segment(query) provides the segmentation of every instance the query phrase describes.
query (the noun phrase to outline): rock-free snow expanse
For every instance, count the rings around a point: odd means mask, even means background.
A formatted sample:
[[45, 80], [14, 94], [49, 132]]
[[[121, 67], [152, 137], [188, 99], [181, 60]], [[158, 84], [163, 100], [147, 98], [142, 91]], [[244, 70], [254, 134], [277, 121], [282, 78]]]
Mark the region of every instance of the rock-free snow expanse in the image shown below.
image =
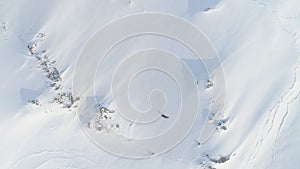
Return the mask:
[[[300, 51], [300, 2], [296, 0], [202, 0], [147, 0], [143, 1], [133, 0], [88, 1], [80, 0], [67, 1], [9, 0], [0, 0], [0, 160], [0, 169], [52, 169], [56, 168], [71, 169], [117, 169], [121, 168], [140, 169], [241, 169], [280, 169], [285, 168], [296, 169], [300, 168], [299, 160], [300, 142]], [[80, 76], [76, 71], [84, 62], [79, 62], [81, 53], [88, 40], [102, 27], [122, 17], [134, 14], [163, 13], [182, 18], [194, 25], [205, 34], [217, 51], [224, 74], [224, 87], [214, 73], [207, 72], [205, 65], [195, 58], [194, 54], [177, 41], [161, 36], [150, 35], [137, 36], [121, 43], [108, 54], [101, 65], [93, 60], [84, 60], [85, 66], [94, 65], [98, 66], [96, 72], [82, 72], [94, 78], [92, 83], [79, 79], [74, 87], [74, 80]], [[160, 147], [173, 143], [171, 139], [152, 149], [138, 145], [134, 138], [157, 136], [170, 128], [180, 115], [179, 111], [181, 103], [187, 102], [190, 111], [198, 102], [200, 111], [193, 126], [181, 142], [167, 152], [158, 152]], [[117, 113], [116, 98], [111, 93], [111, 82], [115, 88], [116, 97], [128, 93], [131, 103], [135, 109], [145, 112], [154, 112], [154, 121], [145, 125], [130, 121]], [[88, 133], [108, 139], [112, 131], [117, 131], [134, 139], [116, 138], [127, 143], [130, 148], [114, 144], [116, 140], [106, 140], [110, 145], [130, 154], [135, 153], [149, 158], [135, 159], [118, 156], [101, 149]], [[150, 63], [160, 64], [177, 72], [178, 77], [185, 78], [187, 86], [178, 85], [171, 74], [157, 70], [139, 72], [130, 86], [122, 86], [130, 79], [130, 72], [127, 68], [121, 69], [116, 83], [112, 80], [121, 63], [126, 63], [133, 70], [146, 66]], [[127, 63], [123, 62], [126, 56], [131, 56], [146, 49], [160, 49], [180, 57], [172, 63], [151, 53], [141, 53], [146, 59], [140, 61], [136, 59]], [[217, 110], [212, 105], [219, 103], [217, 97], [220, 92], [226, 93], [221, 116], [212, 116]], [[83, 95], [89, 92], [79, 90], [87, 85], [94, 95]], [[199, 95], [198, 101], [191, 99], [197, 91]], [[202, 130], [207, 116], [209, 127]], [[129, 109], [130, 105], [120, 102], [124, 109]], [[129, 27], [120, 27], [116, 31], [121, 30], [134, 29]], [[151, 106], [162, 107], [157, 111], [152, 111]], [[78, 112], [91, 112], [78, 117]], [[142, 27], [140, 22], [136, 22], [136, 28]], [[204, 131], [205, 139], [199, 138]], [[219, 91], [219, 84], [225, 90]], [[167, 26], [166, 30], [176, 29]], [[179, 92], [190, 93], [184, 96]], [[128, 87], [128, 92], [123, 90]]]

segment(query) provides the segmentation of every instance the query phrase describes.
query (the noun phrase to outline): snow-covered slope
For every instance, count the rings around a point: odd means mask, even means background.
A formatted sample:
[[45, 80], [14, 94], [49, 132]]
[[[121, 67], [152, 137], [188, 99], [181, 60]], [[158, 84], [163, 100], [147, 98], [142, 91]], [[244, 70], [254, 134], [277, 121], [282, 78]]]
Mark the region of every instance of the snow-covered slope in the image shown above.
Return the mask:
[[[212, 1], [182, 0], [147, 0], [143, 1], [133, 0], [88, 1], [80, 0], [69, 1], [7, 0], [0, 0], [0, 80], [0, 168], [51, 168], [105, 168], [109, 169], [126, 168], [198, 169], [203, 168], [231, 169], [248, 168], [289, 168], [296, 169], [300, 167], [299, 160], [300, 102], [299, 98], [300, 90], [300, 40], [300, 3], [296, 0], [216, 0]], [[215, 133], [204, 143], [198, 144], [197, 140], [201, 131], [201, 120], [196, 123], [187, 137], [173, 149], [161, 155], [144, 159], [134, 159], [118, 157], [99, 148], [86, 134], [82, 129], [76, 115], [77, 106], [88, 104], [85, 99], [72, 94], [74, 73], [81, 49], [90, 37], [100, 28], [112, 21], [127, 15], [148, 12], [161, 12], [181, 17], [191, 22], [207, 35], [219, 54], [225, 74], [225, 89], [226, 97], [223, 115]], [[202, 64], [185, 57], [190, 54], [175, 43], [161, 37], [146, 36], [129, 41], [117, 50], [111, 52], [108, 58], [115, 58], [107, 61], [107, 67], [101, 67], [107, 76], [95, 75], [96, 79], [95, 83], [98, 87], [95, 91], [98, 101], [114, 110], [114, 105], [109, 92], [107, 79], [114, 73], [113, 65], [121, 62], [122, 56], [147, 47], [166, 49], [179, 55], [184, 55], [183, 59], [195, 74], [200, 83], [201, 101], [205, 102], [204, 107], [209, 106], [211, 93], [215, 89], [205, 89], [208, 76]], [[146, 110], [148, 106], [145, 99], [153, 87], [161, 87], [176, 104], [177, 102], [176, 86], [169, 85], [172, 79], [160, 74], [148, 74], [149, 78], [160, 79], [155, 82], [143, 84], [136, 82], [132, 87], [145, 89], [131, 96], [139, 109]], [[177, 118], [174, 112], [167, 120], [152, 124], [149, 128], [137, 127], [130, 130], [130, 124], [122, 123], [120, 130], [127, 134], [137, 136], [148, 136], [165, 129]], [[168, 112], [178, 109], [175, 104]], [[148, 80], [141, 77], [140, 82]], [[94, 108], [95, 104], [87, 106]], [[117, 120], [122, 117], [113, 117]], [[213, 81], [217, 86], [218, 82]]]

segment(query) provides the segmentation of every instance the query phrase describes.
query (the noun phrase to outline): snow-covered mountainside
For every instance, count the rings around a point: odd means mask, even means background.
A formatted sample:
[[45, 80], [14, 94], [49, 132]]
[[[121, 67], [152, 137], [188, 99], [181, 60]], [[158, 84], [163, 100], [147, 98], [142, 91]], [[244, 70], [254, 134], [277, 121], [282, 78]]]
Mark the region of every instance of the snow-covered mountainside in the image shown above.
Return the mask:
[[[300, 145], [300, 46], [300, 2], [296, 0], [131, 0], [74, 0], [70, 1], [0, 0], [0, 136], [0, 169], [30, 169], [34, 168], [45, 169], [63, 168], [90, 169], [212, 169], [296, 169], [300, 168]], [[216, 110], [208, 108], [216, 103], [214, 96], [222, 91], [216, 90], [223, 83], [205, 70], [206, 66], [197, 60], [192, 59], [192, 53], [173, 40], [160, 36], [146, 35], [129, 39], [115, 48], [108, 54], [102, 65], [92, 60], [80, 58], [83, 48], [94, 34], [106, 25], [128, 15], [148, 13], [162, 13], [181, 18], [191, 23], [204, 33], [218, 53], [224, 75], [224, 88], [225, 98], [221, 116], [213, 116]], [[130, 67], [122, 70], [116, 86], [116, 96], [126, 93], [122, 87], [129, 78], [130, 71], [153, 62], [165, 65], [175, 71], [178, 76], [190, 82], [188, 73], [192, 73], [197, 81], [182, 88], [169, 76], [159, 71], [144, 72], [144, 76], [135, 75], [136, 79], [129, 88], [128, 92], [135, 108], [147, 112], [150, 105], [148, 101], [149, 93], [154, 94], [156, 87], [164, 91], [164, 97], [171, 105], [161, 105], [164, 100], [154, 99], [151, 105], [164, 106], [155, 122], [144, 125], [133, 123], [118, 114], [114, 97], [110, 92], [110, 84], [119, 66], [126, 61], [125, 57], [146, 48], [164, 49], [179, 56], [184, 65], [166, 60], [160, 61], [156, 54], [152, 59], [130, 62]], [[137, 146], [128, 148], [115, 144], [113, 139], [108, 142], [114, 148], [121, 149], [125, 152], [144, 153], [148, 158], [135, 159], [118, 156], [105, 150], [99, 146], [92, 135], [109, 136], [114, 130], [134, 138], [157, 135], [172, 127], [173, 123], [181, 116], [176, 111], [188, 100], [192, 109], [196, 100], [202, 110], [196, 118], [193, 126], [184, 138], [170, 150], [160, 153]], [[76, 71], [80, 66], [98, 65], [97, 72], [84, 72], [86, 76], [94, 76], [92, 84], [80, 79], [74, 87], [74, 81], [79, 75]], [[82, 88], [86, 86], [93, 88], [94, 96], [82, 96], [87, 91], [73, 92], [75, 87]], [[202, 117], [208, 116], [208, 125], [213, 126], [213, 132], [208, 132]], [[78, 114], [81, 110], [85, 112], [94, 111], [96, 117]], [[199, 100], [189, 99], [195, 92], [200, 94]], [[204, 140], [198, 139], [202, 132], [210, 134]], [[131, 27], [119, 27], [116, 32], [134, 29]], [[133, 140], [125, 140], [129, 145], [138, 145]], [[136, 28], [142, 27], [141, 22], [136, 22]], [[122, 103], [124, 109], [129, 108], [128, 104]], [[170, 143], [161, 141], [161, 146]], [[186, 65], [190, 71], [183, 71]], [[166, 30], [176, 29], [166, 26]], [[109, 43], [109, 38], [102, 41]], [[182, 95], [185, 90], [189, 95]], [[184, 100], [178, 100], [182, 96]], [[113, 37], [118, 35], [107, 35]]]

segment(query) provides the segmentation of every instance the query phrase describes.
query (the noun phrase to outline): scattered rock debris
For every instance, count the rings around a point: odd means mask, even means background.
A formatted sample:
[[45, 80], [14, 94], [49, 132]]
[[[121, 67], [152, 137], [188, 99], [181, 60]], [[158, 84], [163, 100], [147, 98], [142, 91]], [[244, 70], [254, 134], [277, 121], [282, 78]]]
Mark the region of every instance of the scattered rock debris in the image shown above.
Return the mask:
[[148, 150], [145, 155], [148, 156], [155, 156], [155, 153], [152, 151]]
[[38, 45], [42, 43], [44, 39], [45, 36], [47, 36], [43, 33], [37, 33], [39, 34], [35, 36], [35, 40], [34, 40], [27, 45], [27, 49], [29, 50], [30, 55], [35, 55], [35, 56], [39, 55], [40, 52], [37, 51]]
[[62, 87], [62, 79], [61, 74], [59, 70], [55, 65], [56, 61], [55, 60], [51, 60], [47, 54], [47, 50], [38, 50], [38, 48], [43, 41], [46, 36], [44, 33], [38, 33], [33, 41], [28, 44], [27, 47], [29, 54], [35, 58], [39, 64], [39, 67], [40, 65], [42, 71], [46, 74], [46, 78], [48, 79], [50, 83], [49, 87], [53, 88], [54, 90], [58, 92], [56, 97], [53, 98], [52, 103], [54, 102], [62, 105], [64, 109], [65, 108], [68, 108], [77, 107], [77, 106], [73, 104], [81, 98], [77, 97], [74, 97], [72, 93], [70, 92], [65, 92], [61, 91]]
[[38, 99], [32, 99], [34, 100], [29, 100], [28, 103], [38, 106], [40, 105], [40, 103]]
[[97, 106], [96, 104], [97, 111], [97, 115], [99, 119], [106, 119], [104, 120], [112, 119], [111, 114], [116, 112], [113, 110], [111, 110], [105, 107], [102, 107], [102, 106], [98, 104]]
[[214, 158], [210, 156], [207, 154], [206, 155], [206, 156], [211, 162], [216, 163], [220, 163], [218, 164], [223, 163], [224, 163], [228, 161], [229, 159], [230, 161], [230, 157], [231, 155], [224, 156], [214, 157]]
[[63, 93], [58, 93], [58, 94], [53, 100], [53, 102], [55, 102], [59, 104], [63, 105], [63, 108], [71, 108], [74, 104], [77, 101], [81, 99], [79, 97], [75, 97], [75, 99], [71, 92], [61, 92]]
[[4, 40], [8, 40], [7, 36], [7, 32], [8, 30], [6, 22], [2, 22], [1, 28], [0, 28], [2, 31], [0, 32], [3, 32], [4, 38]]
[[213, 163], [212, 165], [210, 161], [203, 161], [201, 162], [200, 163], [201, 168], [206, 169], [216, 169], [213, 165]]
[[208, 169], [216, 169], [216, 168], [210, 165], [209, 164]]
[[100, 132], [104, 132], [108, 133], [109, 132], [113, 129], [120, 129], [120, 124], [116, 122], [112, 121], [113, 117], [114, 113], [115, 115], [115, 110], [110, 110], [109, 108], [102, 106], [99, 104], [97, 104], [96, 107], [96, 112], [95, 119], [92, 120], [87, 123], [87, 127], [91, 129], [95, 129]]
[[218, 131], [222, 131], [227, 130], [228, 126], [227, 128], [228, 119], [229, 121], [228, 117], [227, 119], [217, 120], [215, 123], [217, 127], [216, 130]]
[[36, 47], [36, 44], [32, 44], [34, 45], [27, 45], [27, 49], [29, 50], [30, 55], [33, 55]]
[[215, 8], [208, 7], [208, 8], [203, 9], [203, 12], [208, 12], [215, 9]]
[[7, 31], [7, 27], [5, 22], [3, 22], [2, 25], [3, 32], [6, 33]]
[[200, 146], [201, 146], [201, 142], [197, 140], [193, 140], [195, 141], [195, 145]]
[[211, 80], [207, 80], [207, 89], [208, 89], [214, 86]]
[[41, 68], [46, 74], [46, 76], [50, 82], [50, 85], [48, 85], [56, 90], [60, 89], [61, 85], [59, 84], [62, 80], [60, 73], [56, 67], [53, 65], [57, 62], [55, 61], [51, 61], [48, 56], [47, 57], [46, 51], [42, 51], [42, 54], [36, 54], [35, 56], [38, 61], [39, 65], [40, 63]]
[[202, 167], [200, 168], [209, 169], [216, 169], [215, 166], [217, 164], [221, 164], [226, 162], [231, 159], [231, 154], [227, 155], [223, 156], [225, 155], [215, 156], [217, 157], [212, 157], [212, 156], [208, 154], [204, 154], [199, 160], [198, 158], [198, 164]]

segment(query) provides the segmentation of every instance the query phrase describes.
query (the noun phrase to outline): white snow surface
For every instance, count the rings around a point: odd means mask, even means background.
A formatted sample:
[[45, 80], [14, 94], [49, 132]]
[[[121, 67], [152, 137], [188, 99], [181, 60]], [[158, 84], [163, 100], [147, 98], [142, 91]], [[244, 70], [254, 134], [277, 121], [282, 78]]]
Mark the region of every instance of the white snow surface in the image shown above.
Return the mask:
[[[207, 169], [211, 166], [217, 169], [296, 169], [300, 168], [300, 145], [300, 29], [300, 1], [296, 0], [190, 0], [86, 0], [59, 1], [16, 0], [0, 0], [0, 80], [0, 169], [30, 169], [34, 168], [45, 169], [141, 169]], [[161, 155], [145, 159], [133, 159], [118, 157], [103, 150], [93, 143], [83, 131], [76, 115], [76, 107], [66, 108], [52, 101], [59, 93], [72, 91], [72, 82], [77, 59], [84, 44], [101, 27], [114, 20], [127, 15], [148, 12], [160, 12], [175, 15], [191, 22], [207, 35], [218, 52], [224, 68], [226, 97], [223, 118], [229, 120], [226, 124], [227, 130], [215, 132], [201, 147], [195, 142], [200, 134], [201, 124], [196, 123], [186, 138], [173, 149]], [[61, 74], [60, 90], [49, 88], [50, 82], [37, 59], [32, 56], [27, 46], [37, 41], [36, 51], [44, 51]], [[158, 132], [169, 124], [162, 122], [151, 126], [151, 129], [138, 128], [128, 133], [142, 136]], [[130, 53], [144, 45], [141, 38], [129, 43], [118, 51], [112, 51], [111, 55]], [[185, 57], [192, 70], [198, 68], [200, 72], [195, 76], [203, 82], [208, 78], [202, 67]], [[108, 90], [104, 81], [106, 77], [99, 77], [97, 82], [101, 87], [95, 92], [102, 97], [106, 97]], [[145, 91], [132, 96], [140, 109], [147, 108], [143, 99], [147, 93]], [[221, 163], [214, 163], [207, 158], [206, 153], [211, 158], [230, 157], [228, 161]], [[177, 87], [163, 85], [174, 98], [177, 94], [171, 91]], [[186, 51], [181, 51], [173, 43], [173, 50], [186, 55]], [[204, 91], [203, 100], [207, 101], [211, 93]], [[39, 105], [31, 104], [27, 101], [38, 99]], [[113, 107], [111, 100], [101, 100]], [[116, 57], [110, 64], [122, 61]], [[106, 69], [108, 76], [114, 72]], [[172, 45], [163, 47], [172, 50]], [[162, 76], [156, 78], [169, 81]], [[129, 128], [122, 128], [126, 133]], [[143, 84], [136, 83], [137, 88]], [[146, 90], [152, 87], [145, 85]], [[162, 85], [154, 82], [153, 85]], [[82, 104], [79, 100], [76, 104]]]

